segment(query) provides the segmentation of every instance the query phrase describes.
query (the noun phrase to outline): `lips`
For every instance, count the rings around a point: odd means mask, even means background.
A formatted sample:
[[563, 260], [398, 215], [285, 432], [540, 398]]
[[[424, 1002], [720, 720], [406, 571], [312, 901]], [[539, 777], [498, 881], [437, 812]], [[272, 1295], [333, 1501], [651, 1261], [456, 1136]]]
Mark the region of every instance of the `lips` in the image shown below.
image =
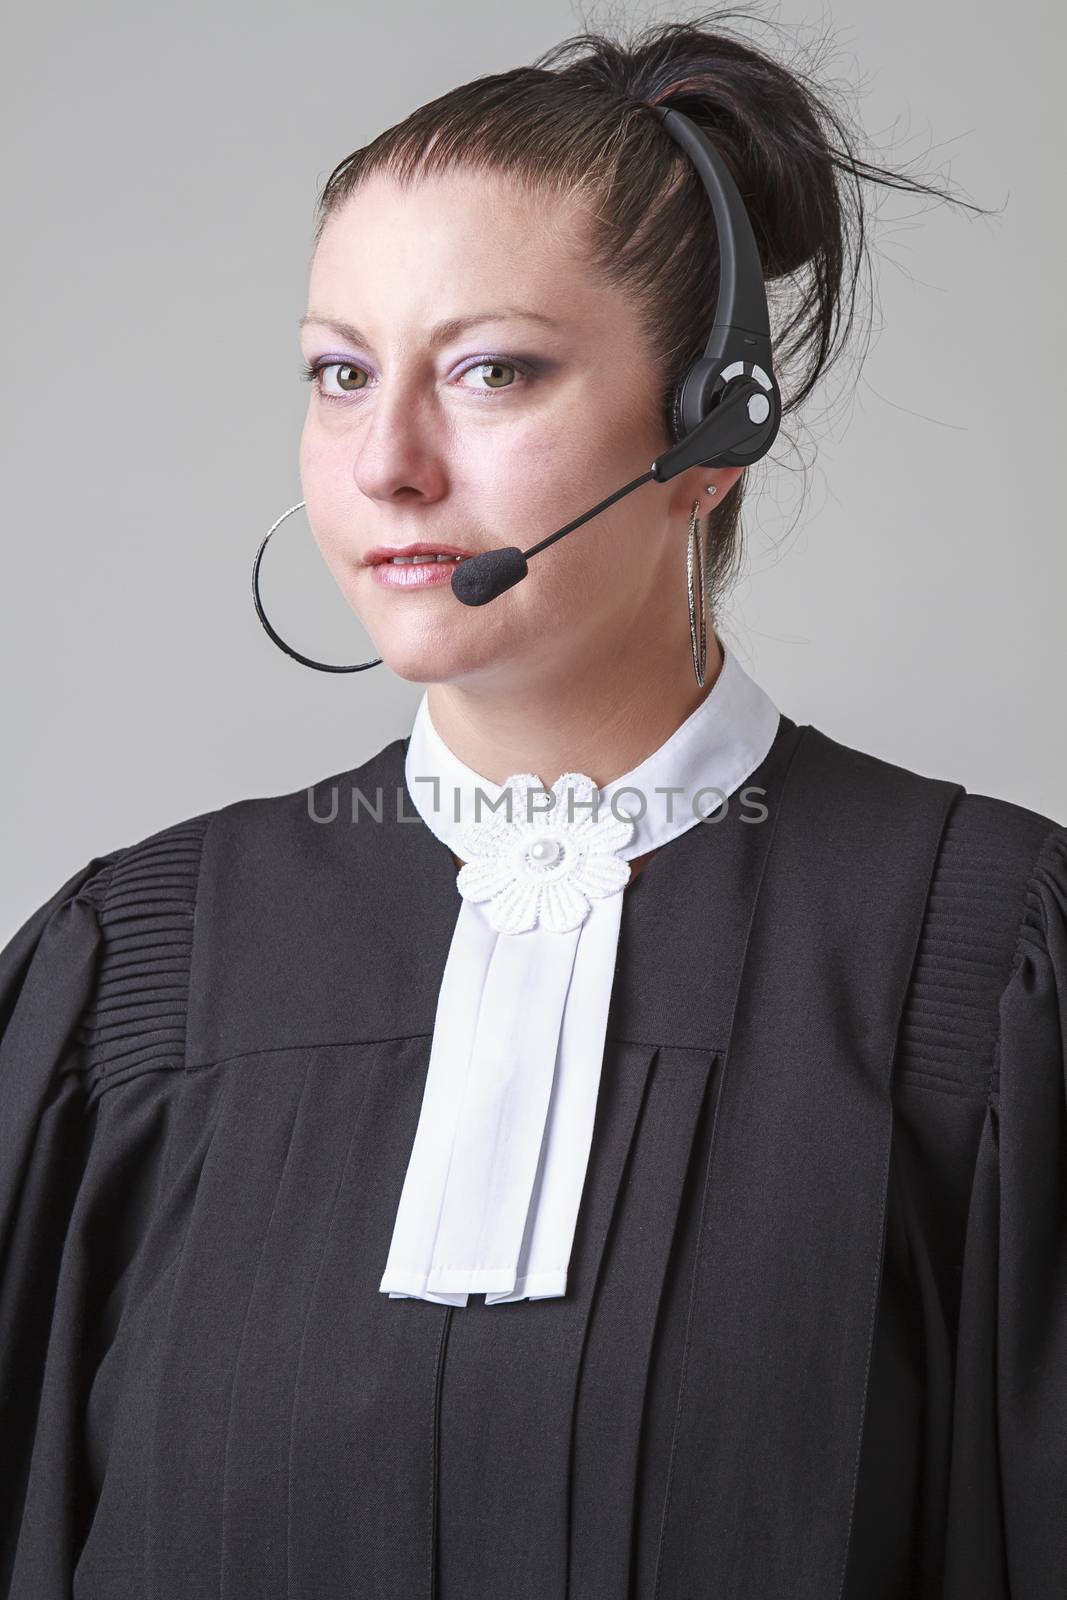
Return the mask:
[[395, 547], [377, 546], [367, 552], [363, 559], [365, 565], [373, 566], [392, 561], [393, 557], [433, 556], [442, 555], [459, 559], [464, 559], [476, 553], [472, 551], [445, 543], [418, 542]]

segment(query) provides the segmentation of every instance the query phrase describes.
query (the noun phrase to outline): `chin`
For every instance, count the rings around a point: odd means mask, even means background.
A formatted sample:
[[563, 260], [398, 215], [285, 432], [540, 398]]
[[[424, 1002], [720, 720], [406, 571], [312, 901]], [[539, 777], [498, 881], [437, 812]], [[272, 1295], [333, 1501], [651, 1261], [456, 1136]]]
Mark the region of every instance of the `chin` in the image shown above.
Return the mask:
[[449, 641], [421, 638], [407, 641], [391, 639], [376, 647], [376, 653], [382, 656], [384, 664], [399, 678], [416, 683], [425, 684], [455, 681], [495, 665], [495, 657], [486, 648], [487, 641]]

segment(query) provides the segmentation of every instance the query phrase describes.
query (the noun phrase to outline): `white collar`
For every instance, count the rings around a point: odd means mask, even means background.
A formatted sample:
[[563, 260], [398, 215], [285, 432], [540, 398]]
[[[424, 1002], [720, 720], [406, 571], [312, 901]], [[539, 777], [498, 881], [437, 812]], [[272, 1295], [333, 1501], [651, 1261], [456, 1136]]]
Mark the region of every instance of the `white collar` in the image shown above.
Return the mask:
[[677, 837], [723, 805], [765, 758], [777, 733], [780, 712], [720, 639], [724, 662], [712, 689], [693, 713], [647, 759], [600, 790], [582, 773], [564, 773], [548, 794], [533, 773], [513, 774], [498, 787], [459, 760], [434, 729], [425, 693], [417, 711], [405, 758], [405, 780], [412, 803], [432, 833], [466, 862], [456, 879], [461, 905], [442, 981], [420, 1116], [380, 1290], [463, 1306], [469, 1292], [485, 1292], [487, 1304], [564, 1294], [571, 1246], [590, 1151], [628, 861]]

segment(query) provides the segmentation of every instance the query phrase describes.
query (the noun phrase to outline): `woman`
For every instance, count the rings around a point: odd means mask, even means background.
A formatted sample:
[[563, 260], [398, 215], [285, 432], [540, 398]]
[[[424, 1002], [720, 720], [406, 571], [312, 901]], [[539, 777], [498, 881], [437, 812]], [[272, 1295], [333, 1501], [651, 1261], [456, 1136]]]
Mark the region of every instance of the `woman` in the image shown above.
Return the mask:
[[340, 165], [326, 187], [301, 339], [313, 385], [300, 458], [308, 518], [328, 565], [394, 673], [429, 685], [412, 729], [357, 768], [287, 796], [241, 800], [88, 862], [29, 919], [4, 950], [0, 1199], [3, 1460], [0, 1591], [21, 1600], [299, 1596], [728, 1597], [732, 1600], [1053, 1597], [1067, 1588], [1067, 1158], [1063, 1017], [1067, 1008], [1067, 831], [1050, 818], [847, 748], [779, 711], [715, 630], [716, 607], [737, 560], [744, 466], [699, 466], [621, 497], [488, 605], [460, 605], [451, 581], [465, 560], [564, 524], [664, 450], [670, 386], [701, 350], [718, 290], [707, 195], [650, 108], [678, 108], [705, 129], [738, 178], [767, 278], [803, 289], [775, 350], [790, 410], [810, 391], [838, 349], [863, 207], [837, 175], [885, 178], [834, 145], [842, 130], [812, 86], [728, 31], [685, 24], [651, 28], [629, 46], [582, 35], [535, 64], [446, 93]]

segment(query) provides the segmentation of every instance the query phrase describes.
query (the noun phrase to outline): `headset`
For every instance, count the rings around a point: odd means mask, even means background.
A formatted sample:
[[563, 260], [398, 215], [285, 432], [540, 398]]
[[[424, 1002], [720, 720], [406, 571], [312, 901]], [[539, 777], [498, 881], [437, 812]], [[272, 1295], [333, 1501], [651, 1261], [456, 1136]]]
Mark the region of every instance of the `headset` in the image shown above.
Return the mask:
[[462, 559], [451, 579], [453, 593], [470, 607], [490, 602], [528, 574], [528, 560], [647, 481], [664, 482], [692, 466], [749, 465], [768, 453], [781, 423], [781, 397], [773, 369], [768, 307], [760, 258], [749, 218], [729, 169], [701, 128], [683, 113], [671, 108], [651, 106], [667, 132], [689, 154], [710, 200], [718, 240], [719, 288], [713, 324], [703, 353], [675, 385], [669, 405], [670, 447], [653, 461], [649, 470], [528, 550], [505, 546]]
[[[768, 309], [760, 259], [749, 219], [729, 169], [699, 126], [684, 114], [672, 108], [649, 106], [672, 138], [689, 154], [711, 202], [718, 242], [719, 284], [714, 320], [704, 351], [674, 388], [667, 411], [672, 444], [652, 462], [649, 470], [525, 552], [515, 546], [494, 549], [461, 559], [450, 579], [453, 594], [468, 607], [492, 601], [527, 575], [530, 559], [650, 479], [662, 483], [692, 466], [749, 465], [767, 453], [777, 434], [781, 416], [780, 392], [773, 371]], [[252, 588], [256, 611], [271, 640], [298, 662], [325, 672], [361, 671], [380, 664], [381, 657], [353, 665], [330, 665], [302, 655], [285, 642], [267, 619], [259, 593], [258, 575], [264, 549], [279, 523], [303, 506], [303, 500], [282, 515], [263, 539], [253, 563]]]

